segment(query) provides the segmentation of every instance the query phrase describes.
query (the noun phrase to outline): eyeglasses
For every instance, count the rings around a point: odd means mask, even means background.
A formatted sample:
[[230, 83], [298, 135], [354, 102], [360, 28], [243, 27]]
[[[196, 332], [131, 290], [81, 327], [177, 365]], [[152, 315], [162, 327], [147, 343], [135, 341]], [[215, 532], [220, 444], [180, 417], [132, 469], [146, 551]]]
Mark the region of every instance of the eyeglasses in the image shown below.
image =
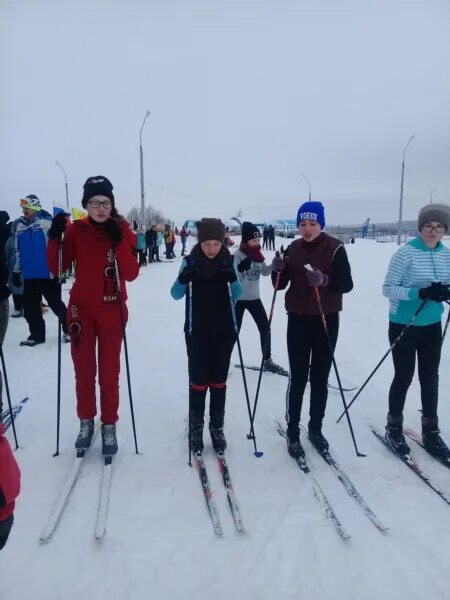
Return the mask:
[[444, 233], [446, 229], [444, 225], [440, 225], [434, 226], [430, 224], [426, 224], [422, 226], [422, 230], [426, 233], [430, 233], [434, 232], [439, 233]]
[[98, 208], [101, 206], [107, 209], [112, 207], [112, 201], [110, 200], [101, 201], [97, 200], [89, 200], [89, 202], [90, 206], [94, 208]]

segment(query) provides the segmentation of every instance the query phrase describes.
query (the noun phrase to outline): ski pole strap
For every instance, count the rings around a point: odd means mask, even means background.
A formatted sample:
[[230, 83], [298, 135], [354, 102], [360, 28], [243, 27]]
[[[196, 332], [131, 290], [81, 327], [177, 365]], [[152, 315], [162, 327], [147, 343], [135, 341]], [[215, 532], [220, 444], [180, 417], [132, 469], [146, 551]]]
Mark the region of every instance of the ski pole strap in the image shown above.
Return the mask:
[[238, 329], [235, 310], [233, 299], [232, 297], [231, 286], [230, 282], [227, 282], [228, 292], [229, 296], [231, 313], [232, 313], [233, 323], [236, 335], [238, 335]]
[[192, 295], [193, 297], [192, 290], [192, 281], [189, 282], [188, 295], [188, 327], [189, 335], [192, 335]]
[[119, 270], [117, 260], [115, 256], [114, 259], [114, 267], [116, 282], [117, 288], [117, 290], [120, 294], [121, 290], [120, 283]]

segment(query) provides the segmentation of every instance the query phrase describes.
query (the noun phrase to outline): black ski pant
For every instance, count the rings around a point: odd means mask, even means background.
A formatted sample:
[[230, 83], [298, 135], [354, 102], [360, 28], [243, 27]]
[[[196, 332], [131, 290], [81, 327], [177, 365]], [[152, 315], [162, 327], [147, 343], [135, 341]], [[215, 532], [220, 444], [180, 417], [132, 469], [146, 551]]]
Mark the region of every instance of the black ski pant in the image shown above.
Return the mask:
[[42, 295], [46, 300], [48, 305], [54, 313], [61, 321], [64, 333], [67, 333], [66, 316], [66, 307], [61, 298], [61, 285], [57, 279], [24, 279], [24, 315], [29, 325], [30, 335], [29, 339], [41, 342], [45, 342], [46, 332], [45, 323], [41, 309], [41, 301]]
[[[418, 369], [421, 391], [422, 413], [423, 417], [432, 418], [437, 418], [439, 375], [439, 368], [441, 353], [442, 331], [441, 322], [426, 326], [410, 326], [392, 351], [395, 374], [389, 392], [389, 414], [396, 417], [402, 416], [407, 393], [415, 372], [416, 353], [417, 355]], [[390, 344], [394, 342], [405, 326], [401, 324], [390, 322], [388, 331]]]
[[190, 386], [189, 404], [190, 412], [194, 418], [202, 420], [204, 416], [206, 395], [209, 386], [210, 392], [210, 405], [209, 410], [210, 418], [221, 417], [222, 421], [225, 409], [226, 385], [232, 350], [235, 342], [235, 335], [228, 331], [195, 330], [192, 334], [185, 333], [187, 349]]
[[[290, 376], [286, 396], [286, 421], [289, 429], [293, 431], [297, 430], [299, 424], [304, 392], [309, 376], [310, 384], [310, 418], [309, 425], [312, 429], [320, 430], [325, 413], [328, 394], [328, 378], [332, 363], [332, 358], [322, 321], [320, 316], [301, 316], [288, 314], [287, 342], [290, 370]], [[326, 320], [333, 351], [337, 342], [339, 326], [339, 317], [338, 313], [326, 315]]]
[[138, 250], [139, 258], [139, 265], [140, 267], [146, 265], [147, 263], [146, 252], [144, 249], [140, 249]]
[[14, 515], [12, 514], [1, 522], [0, 520], [0, 551], [5, 546], [9, 536], [14, 520]]
[[[264, 356], [264, 360], [271, 359], [271, 341], [268, 318], [264, 307], [260, 299], [255, 300], [238, 300], [235, 305], [236, 317], [239, 333], [241, 329], [243, 317], [245, 310], [248, 310], [253, 318], [258, 328], [260, 335], [262, 353]], [[264, 347], [267, 342], [266, 350], [264, 353]]]
[[14, 307], [16, 311], [22, 311], [23, 309], [23, 294], [15, 294], [13, 293], [12, 295]]

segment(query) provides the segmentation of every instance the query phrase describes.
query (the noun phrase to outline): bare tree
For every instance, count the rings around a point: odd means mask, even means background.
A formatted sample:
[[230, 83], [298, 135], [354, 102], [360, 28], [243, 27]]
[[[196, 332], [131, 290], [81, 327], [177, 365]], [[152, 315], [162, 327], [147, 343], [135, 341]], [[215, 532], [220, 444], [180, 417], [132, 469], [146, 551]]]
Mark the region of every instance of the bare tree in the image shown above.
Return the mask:
[[142, 224], [141, 219], [141, 212], [140, 207], [135, 206], [127, 213], [127, 218], [134, 229], [135, 225], [142, 226], [146, 229], [152, 225], [166, 223], [170, 222], [170, 219], [164, 216], [160, 210], [153, 207], [153, 206], [149, 205], [145, 207], [144, 224]]

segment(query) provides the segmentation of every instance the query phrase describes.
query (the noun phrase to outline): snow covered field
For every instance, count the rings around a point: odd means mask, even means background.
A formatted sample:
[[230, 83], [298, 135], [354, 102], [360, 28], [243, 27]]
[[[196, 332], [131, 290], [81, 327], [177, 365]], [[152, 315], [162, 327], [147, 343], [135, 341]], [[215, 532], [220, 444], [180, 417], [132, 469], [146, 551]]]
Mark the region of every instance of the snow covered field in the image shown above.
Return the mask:
[[[4, 347], [13, 402], [31, 396], [16, 423], [21, 448], [16, 454], [22, 470], [23, 486], [16, 510], [16, 520], [9, 542], [0, 555], [0, 587], [3, 600], [79, 600], [83, 598], [129, 600], [275, 600], [416, 600], [450, 598], [450, 508], [380, 444], [368, 429], [370, 423], [383, 430], [387, 408], [387, 393], [393, 371], [390, 357], [357, 400], [351, 413], [359, 447], [368, 457], [356, 458], [345, 420], [335, 424], [343, 406], [338, 392], [330, 391], [324, 432], [337, 459], [375, 513], [391, 529], [384, 535], [372, 525], [321, 458], [304, 443], [314, 473], [352, 539], [342, 542], [311, 493], [307, 480], [287, 453], [285, 444], [275, 431], [273, 419], [283, 419], [286, 378], [268, 373], [264, 374], [255, 426], [258, 446], [265, 456], [255, 459], [252, 443], [247, 440], [248, 418], [240, 370], [230, 367], [226, 420], [230, 470], [248, 534], [241, 537], [235, 532], [224, 490], [205, 430], [205, 460], [224, 529], [224, 539], [215, 539], [196, 472], [187, 466], [187, 364], [183, 332], [184, 304], [171, 299], [169, 292], [181, 260], [174, 262], [144, 266], [137, 281], [129, 286], [130, 323], [127, 330], [140, 455], [134, 453], [124, 363], [121, 380], [121, 418], [118, 425], [119, 454], [115, 460], [106, 537], [101, 543], [93, 538], [102, 463], [98, 446], [87, 456], [79, 480], [53, 539], [45, 546], [37, 542], [57, 492], [74, 458], [73, 444], [78, 427], [76, 415], [72, 364], [68, 345], [63, 346], [63, 389], [60, 458], [51, 458], [55, 448], [57, 327], [53, 314], [47, 314], [47, 344], [34, 348], [18, 348], [28, 332], [24, 319], [11, 319]], [[355, 291], [345, 296], [336, 358], [343, 380], [360, 386], [388, 348], [387, 329], [388, 302], [381, 294], [382, 281], [395, 245], [357, 239], [357, 244], [347, 246], [355, 283]], [[450, 335], [444, 342], [441, 370], [440, 418], [443, 436], [450, 443]], [[287, 368], [286, 323], [282, 291], [277, 299], [273, 323], [273, 359]], [[245, 363], [260, 364], [259, 336], [251, 317], [246, 313], [241, 337]], [[450, 473], [414, 445], [411, 450], [436, 483], [450, 495]], [[419, 385], [416, 377], [405, 408], [405, 423], [420, 431]], [[262, 279], [262, 297], [268, 309], [273, 291], [269, 278]], [[258, 373], [246, 371], [253, 402]], [[231, 363], [239, 362], [236, 349]], [[265, 251], [269, 261], [274, 253]]]

